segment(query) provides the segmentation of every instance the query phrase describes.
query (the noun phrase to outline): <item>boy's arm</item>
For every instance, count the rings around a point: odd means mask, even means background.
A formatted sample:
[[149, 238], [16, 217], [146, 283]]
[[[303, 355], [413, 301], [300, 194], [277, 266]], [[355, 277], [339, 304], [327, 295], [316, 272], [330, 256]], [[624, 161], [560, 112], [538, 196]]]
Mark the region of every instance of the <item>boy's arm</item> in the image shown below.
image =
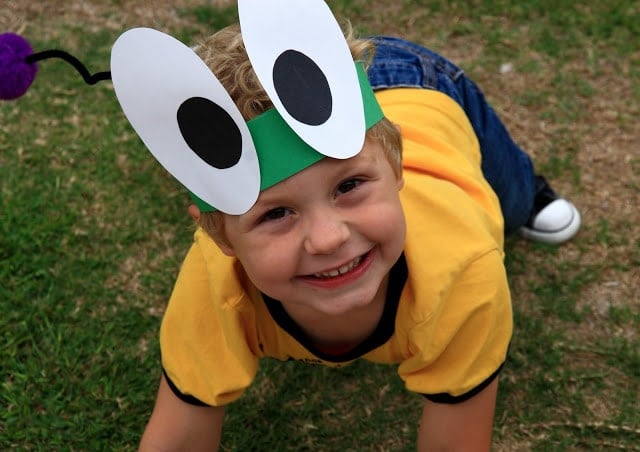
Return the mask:
[[219, 447], [224, 416], [224, 407], [205, 407], [187, 404], [180, 399], [172, 392], [163, 374], [161, 381], [154, 409], [141, 441], [139, 448], [140, 452], [163, 451], [216, 451]]
[[490, 451], [492, 428], [497, 394], [498, 380], [497, 378], [476, 396], [458, 404], [439, 404], [426, 400], [423, 409], [418, 436], [418, 451], [422, 452], [443, 450], [454, 451]]

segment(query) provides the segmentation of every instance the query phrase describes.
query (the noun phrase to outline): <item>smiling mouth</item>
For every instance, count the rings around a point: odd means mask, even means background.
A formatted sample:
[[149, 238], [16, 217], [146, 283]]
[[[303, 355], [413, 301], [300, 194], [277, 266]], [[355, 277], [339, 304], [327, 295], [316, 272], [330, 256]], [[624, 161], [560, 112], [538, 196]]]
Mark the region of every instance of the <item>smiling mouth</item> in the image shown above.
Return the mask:
[[313, 273], [313, 277], [321, 279], [328, 279], [337, 277], [348, 273], [359, 266], [363, 260], [364, 260], [368, 253], [364, 253], [366, 254], [357, 257], [348, 263], [330, 271], [324, 272]]

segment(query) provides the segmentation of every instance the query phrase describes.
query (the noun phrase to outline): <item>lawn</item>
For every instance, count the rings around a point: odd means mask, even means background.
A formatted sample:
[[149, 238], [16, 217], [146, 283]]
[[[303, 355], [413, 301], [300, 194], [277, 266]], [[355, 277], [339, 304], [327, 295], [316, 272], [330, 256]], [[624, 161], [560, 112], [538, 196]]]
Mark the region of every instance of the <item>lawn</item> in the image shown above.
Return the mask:
[[[640, 91], [640, 5], [637, 1], [581, 2], [538, 0], [397, 1], [329, 0], [334, 12], [349, 18], [361, 34], [387, 34], [407, 37], [452, 58], [480, 85], [517, 140], [532, 155], [537, 167], [582, 211], [584, 227], [575, 240], [561, 247], [533, 244], [514, 237], [507, 240], [507, 261], [514, 304], [515, 332], [507, 365], [502, 376], [494, 432], [494, 450], [640, 450]], [[47, 60], [27, 96], [0, 105], [0, 450], [133, 450], [151, 411], [159, 376], [158, 328], [173, 282], [192, 236], [185, 191], [148, 154], [119, 109], [110, 82], [88, 88], [68, 64]], [[228, 409], [222, 450], [413, 450], [422, 399], [404, 390], [394, 368], [360, 362], [339, 370], [267, 361], [247, 394]], [[129, 0], [5, 1], [0, 9], [0, 31], [20, 32], [37, 50], [60, 47], [76, 55], [94, 72], [108, 70], [110, 48], [119, 34], [131, 26], [151, 26], [192, 43], [236, 19], [232, 2], [199, 0], [156, 1], [153, 7]]]

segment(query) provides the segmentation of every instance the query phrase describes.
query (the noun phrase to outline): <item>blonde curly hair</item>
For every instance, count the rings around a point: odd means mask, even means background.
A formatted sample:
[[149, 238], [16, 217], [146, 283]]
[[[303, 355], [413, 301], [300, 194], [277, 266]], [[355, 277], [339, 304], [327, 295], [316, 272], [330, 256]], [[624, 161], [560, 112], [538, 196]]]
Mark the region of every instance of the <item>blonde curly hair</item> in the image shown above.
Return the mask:
[[[225, 88], [238, 108], [244, 119], [248, 121], [273, 107], [272, 103], [256, 76], [246, 52], [239, 25], [232, 25], [213, 34], [196, 46], [195, 51], [215, 75]], [[384, 118], [366, 131], [367, 139], [377, 140], [381, 144], [390, 163], [397, 177], [400, 178], [402, 173], [402, 142], [399, 131], [388, 119]], [[342, 28], [354, 60], [363, 61], [366, 67], [373, 54], [373, 43], [367, 40], [356, 38], [353, 29], [349, 23], [345, 23]], [[224, 231], [224, 213], [217, 211], [201, 213], [198, 223], [201, 228], [218, 243], [228, 244]]]

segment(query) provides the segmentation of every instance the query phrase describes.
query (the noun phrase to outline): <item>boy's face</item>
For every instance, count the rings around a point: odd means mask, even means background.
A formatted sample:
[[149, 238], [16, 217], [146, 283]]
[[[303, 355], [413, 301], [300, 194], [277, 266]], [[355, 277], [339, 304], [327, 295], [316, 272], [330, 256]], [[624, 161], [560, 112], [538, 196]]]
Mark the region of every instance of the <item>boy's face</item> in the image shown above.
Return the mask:
[[376, 141], [367, 139], [362, 151], [354, 157], [344, 160], [326, 158], [291, 177], [261, 192], [257, 202], [247, 213], [237, 216], [225, 215], [225, 231], [229, 245], [220, 245], [224, 252], [239, 259], [251, 280], [262, 292], [282, 302], [284, 306], [329, 315], [337, 315], [366, 306], [378, 295], [390, 269], [402, 253], [405, 237], [405, 221], [398, 194], [403, 182], [395, 176], [380, 144]]

